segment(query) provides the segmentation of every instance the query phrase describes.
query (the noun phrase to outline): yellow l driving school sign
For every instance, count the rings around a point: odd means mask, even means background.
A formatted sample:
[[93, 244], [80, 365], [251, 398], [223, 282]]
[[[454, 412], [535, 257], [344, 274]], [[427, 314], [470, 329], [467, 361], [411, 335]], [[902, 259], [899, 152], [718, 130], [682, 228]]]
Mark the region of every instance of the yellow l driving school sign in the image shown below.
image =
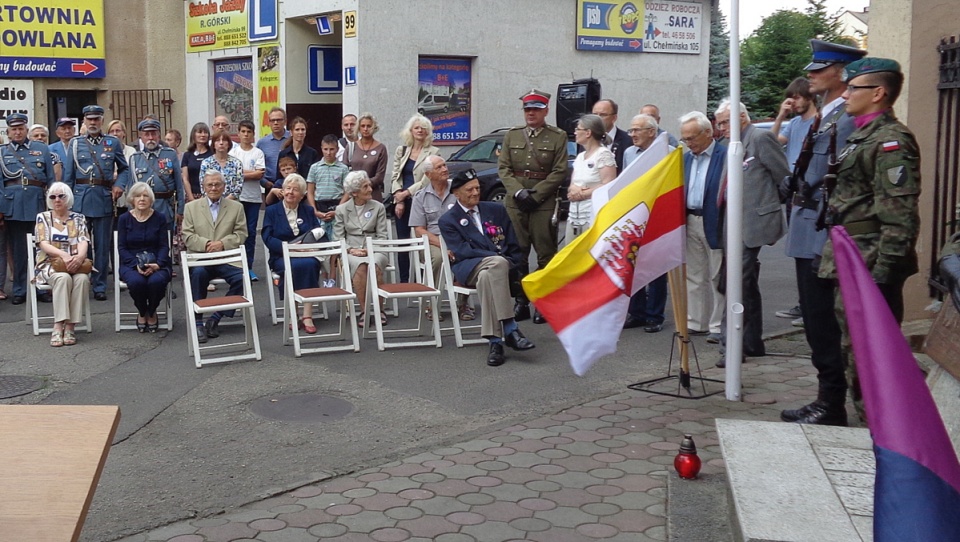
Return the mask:
[[202, 0], [189, 2], [187, 6], [187, 38], [186, 49], [187, 53], [194, 52], [216, 50], [248, 46], [248, 27], [247, 0]]
[[103, 8], [103, 0], [74, 0], [67, 2], [60, 0], [7, 0], [0, 5], [0, 77], [23, 78], [51, 77], [62, 78], [101, 78], [106, 77]]

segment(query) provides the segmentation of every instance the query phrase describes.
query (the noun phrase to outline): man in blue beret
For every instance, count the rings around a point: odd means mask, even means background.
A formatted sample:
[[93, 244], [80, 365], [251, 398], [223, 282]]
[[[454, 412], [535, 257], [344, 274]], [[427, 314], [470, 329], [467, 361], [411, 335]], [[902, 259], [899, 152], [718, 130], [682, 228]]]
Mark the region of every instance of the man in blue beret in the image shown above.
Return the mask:
[[93, 239], [92, 252], [95, 271], [91, 274], [91, 283], [95, 300], [106, 301], [106, 275], [112, 250], [112, 222], [115, 200], [122, 196], [128, 181], [128, 164], [123, 152], [124, 145], [118, 138], [102, 133], [104, 109], [98, 105], [88, 105], [82, 109], [86, 134], [75, 137], [69, 142], [64, 163], [63, 181], [73, 188], [75, 197], [74, 211], [84, 214]]
[[167, 217], [170, 221], [171, 230], [175, 230], [176, 223], [182, 220], [185, 199], [180, 163], [174, 149], [162, 145], [160, 133], [161, 126], [159, 120], [147, 117], [136, 126], [139, 134], [139, 151], [130, 156], [130, 174], [122, 190], [127, 191], [134, 182], [146, 182], [154, 192], [155, 198], [153, 208]]
[[844, 375], [845, 361], [841, 346], [842, 333], [834, 311], [835, 299], [834, 281], [817, 278], [817, 268], [827, 237], [827, 230], [817, 230], [818, 209], [824, 199], [823, 180], [829, 170], [830, 156], [838, 154], [856, 128], [852, 117], [848, 115], [844, 95], [847, 89], [843, 76], [844, 67], [866, 55], [866, 51], [849, 46], [813, 39], [809, 41], [813, 52], [812, 62], [805, 67], [810, 84], [810, 92], [821, 99], [821, 109], [814, 121], [817, 128], [811, 136], [810, 146], [812, 153], [808, 166], [798, 186], [785, 182], [781, 185], [781, 196], [792, 201], [790, 225], [786, 237], [786, 255], [794, 259], [805, 335], [811, 350], [811, 360], [818, 373], [818, 400], [799, 408], [781, 411], [781, 419], [789, 422], [842, 426], [847, 424], [846, 408], [847, 382]]
[[[46, 188], [55, 181], [54, 167], [50, 151], [47, 144], [27, 139], [27, 115], [14, 112], [6, 117], [10, 142], [0, 147], [0, 176], [2, 180], [2, 200], [0, 204], [0, 215], [6, 220], [5, 235], [12, 252], [14, 263], [13, 304], [18, 305], [26, 301], [28, 283], [27, 250], [26, 236], [33, 233], [38, 214], [46, 209], [44, 198]], [[41, 301], [49, 302], [51, 297], [47, 291], [37, 294]]]
[[[919, 271], [916, 247], [920, 229], [918, 201], [921, 189], [919, 147], [913, 134], [894, 114], [893, 107], [902, 89], [904, 78], [898, 63], [892, 59], [865, 57], [845, 67], [847, 112], [858, 129], [847, 138], [847, 143], [839, 155], [837, 186], [828, 200], [832, 225], [842, 225], [857, 244], [871, 274], [898, 323], [902, 322], [904, 314], [903, 287], [906, 279]], [[843, 348], [848, 357], [847, 379], [858, 414], [866, 421], [857, 373], [846, 324], [842, 301], [838, 295], [836, 309], [844, 333]], [[833, 247], [828, 238], [818, 276], [828, 279], [836, 279]]]

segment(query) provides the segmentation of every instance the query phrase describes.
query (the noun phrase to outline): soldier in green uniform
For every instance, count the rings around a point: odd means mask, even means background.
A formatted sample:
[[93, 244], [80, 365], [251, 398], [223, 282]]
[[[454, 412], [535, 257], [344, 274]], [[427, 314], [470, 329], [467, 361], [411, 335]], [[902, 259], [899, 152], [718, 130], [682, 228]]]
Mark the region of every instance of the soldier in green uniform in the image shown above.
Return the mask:
[[[902, 322], [904, 313], [903, 288], [906, 279], [919, 271], [916, 245], [919, 234], [920, 157], [918, 145], [912, 132], [894, 116], [892, 108], [902, 90], [903, 76], [898, 62], [889, 59], [866, 57], [849, 64], [845, 67], [847, 113], [853, 117], [857, 130], [847, 138], [847, 143], [838, 157], [837, 184], [829, 200], [830, 219], [833, 225], [843, 225], [857, 245], [873, 278], [897, 321]], [[843, 347], [847, 355], [848, 384], [858, 413], [865, 420], [861, 393], [839, 290], [836, 296], [836, 310], [844, 332]], [[836, 271], [832, 243], [828, 240], [824, 248], [819, 274], [823, 278], [836, 279]]]
[[[568, 172], [567, 134], [563, 130], [546, 124], [546, 117], [549, 111], [550, 94], [534, 89], [522, 96], [525, 125], [512, 128], [505, 134], [499, 158], [499, 176], [506, 190], [506, 207], [524, 256], [524, 265], [528, 261], [531, 244], [536, 251], [538, 267], [544, 268], [557, 251], [557, 227], [552, 221], [557, 193]], [[528, 301], [521, 294], [517, 299], [515, 310], [517, 321], [529, 318]], [[544, 319], [538, 313], [534, 315], [534, 323], [545, 323]]]

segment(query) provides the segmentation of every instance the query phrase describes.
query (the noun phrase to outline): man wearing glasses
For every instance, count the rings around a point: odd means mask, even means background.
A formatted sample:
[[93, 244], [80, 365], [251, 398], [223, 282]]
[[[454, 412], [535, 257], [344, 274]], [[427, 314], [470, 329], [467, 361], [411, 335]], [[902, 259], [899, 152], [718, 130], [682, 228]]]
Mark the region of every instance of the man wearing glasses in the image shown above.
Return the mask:
[[[892, 59], [865, 57], [847, 65], [844, 71], [846, 110], [857, 128], [847, 139], [847, 143], [838, 156], [839, 164], [836, 190], [830, 195], [828, 224], [843, 226], [856, 243], [874, 280], [898, 323], [902, 322], [904, 314], [903, 287], [906, 279], [919, 271], [916, 249], [920, 223], [918, 200], [921, 188], [919, 147], [913, 134], [894, 114], [892, 109], [902, 89], [904, 78], [898, 63]], [[837, 296], [836, 310], [844, 332], [842, 346], [848, 360], [846, 376], [858, 414], [866, 422], [856, 368], [845, 323], [842, 300]], [[832, 243], [827, 238], [819, 271], [819, 277], [831, 280], [837, 278]]]
[[[650, 282], [647, 286], [635, 293], [631, 298], [626, 319], [623, 326], [624, 330], [643, 326], [645, 332], [654, 333], [662, 331], [665, 318], [664, 314], [667, 295], [667, 275], [664, 274]], [[628, 166], [644, 152], [655, 140], [659, 134], [658, 123], [653, 116], [646, 114], [639, 114], [632, 119], [630, 128], [627, 132], [631, 138], [633, 145], [624, 151], [624, 167]]]
[[268, 114], [268, 117], [271, 133], [261, 138], [256, 144], [257, 148], [263, 151], [265, 162], [265, 173], [263, 179], [271, 184], [277, 181], [277, 165], [279, 154], [284, 144], [290, 137], [290, 133], [286, 128], [286, 115], [284, 109], [277, 107], [272, 107]]
[[786, 255], [794, 259], [805, 335], [811, 350], [811, 360], [818, 373], [818, 400], [797, 409], [781, 411], [781, 420], [790, 422], [831, 425], [847, 425], [845, 405], [847, 388], [844, 357], [841, 347], [842, 334], [835, 312], [835, 290], [833, 281], [817, 278], [817, 269], [827, 235], [826, 229], [817, 230], [818, 208], [824, 196], [822, 182], [829, 169], [832, 133], [837, 136], [832, 154], [838, 154], [855, 128], [854, 119], [848, 115], [844, 96], [848, 86], [841, 76], [846, 65], [863, 57], [867, 51], [814, 39], [809, 41], [813, 52], [812, 62], [806, 66], [812, 94], [821, 98], [819, 129], [813, 136], [812, 145], [813, 153], [800, 187], [789, 187], [786, 182], [781, 185], [781, 195], [792, 199], [790, 226], [786, 238]]
[[[7, 131], [10, 141], [7, 145], [0, 146], [0, 178], [2, 182], [0, 189], [0, 222], [5, 222], [5, 231], [0, 234], [6, 236], [6, 243], [10, 244], [14, 265], [13, 304], [18, 305], [26, 301], [28, 281], [27, 256], [27, 250], [33, 250], [26, 243], [27, 233], [33, 233], [38, 214], [44, 210], [44, 193], [47, 187], [55, 181], [53, 161], [47, 144], [27, 139], [27, 115], [20, 113], [12, 113], [6, 117]], [[37, 294], [42, 301], [50, 302], [50, 292], [41, 292]], [[0, 292], [4, 285], [0, 283]], [[6, 266], [6, 258], [2, 260]]]
[[722, 259], [721, 228], [719, 217], [719, 198], [721, 182], [725, 171], [726, 147], [714, 140], [711, 122], [703, 112], [695, 111], [681, 117], [680, 140], [688, 149], [684, 156], [684, 169], [686, 196], [686, 231], [687, 245], [686, 252], [688, 303], [687, 326], [691, 335], [702, 335], [713, 334], [719, 340], [725, 298], [718, 290]]
[[606, 131], [612, 143], [608, 147], [614, 155], [617, 173], [621, 172], [624, 166], [624, 153], [631, 145], [631, 138], [626, 131], [620, 129], [615, 125], [618, 118], [618, 106], [613, 100], [607, 99], [602, 99], [595, 103], [592, 109], [592, 113], [601, 117]]

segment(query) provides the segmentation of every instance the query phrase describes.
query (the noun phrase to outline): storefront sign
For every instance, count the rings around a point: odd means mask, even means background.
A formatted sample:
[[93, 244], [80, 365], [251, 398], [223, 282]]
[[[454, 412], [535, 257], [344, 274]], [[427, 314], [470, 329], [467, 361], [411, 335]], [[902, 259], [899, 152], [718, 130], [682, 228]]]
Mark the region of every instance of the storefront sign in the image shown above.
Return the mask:
[[0, 79], [0, 132], [5, 131], [7, 127], [5, 118], [12, 113], [23, 113], [27, 115], [30, 123], [32, 124], [36, 122], [33, 115], [34, 101], [34, 82], [31, 80], [15, 79]]
[[247, 46], [249, 43], [247, 34], [248, 30], [248, 15], [244, 12], [246, 7], [246, 0], [202, 0], [188, 2], [186, 6], [186, 33], [187, 41], [185, 51], [189, 53]]
[[280, 88], [280, 73], [279, 69], [280, 57], [280, 46], [275, 46], [257, 47], [258, 71], [257, 89], [259, 98], [258, 113], [260, 130], [258, 135], [262, 136], [270, 133], [269, 114], [270, 109], [274, 107], [281, 107]]
[[237, 124], [242, 120], [254, 121], [253, 112], [253, 97], [254, 87], [252, 62], [251, 58], [239, 58], [235, 59], [214, 61], [214, 91], [215, 103], [214, 110], [215, 116], [226, 116], [230, 121], [229, 131], [232, 135], [237, 133]]
[[0, 6], [0, 77], [30, 78], [48, 77], [63, 78], [101, 78], [106, 77], [103, 8], [103, 0], [76, 0], [66, 3], [61, 0], [9, 0]]
[[602, 2], [578, 0], [577, 50], [699, 54], [702, 29], [702, 4], [689, 2], [658, 1], [640, 2]]
[[433, 124], [434, 145], [461, 145], [470, 141], [471, 99], [472, 94], [471, 73], [471, 61], [466, 59], [419, 57], [419, 87], [417, 111], [430, 119]]

